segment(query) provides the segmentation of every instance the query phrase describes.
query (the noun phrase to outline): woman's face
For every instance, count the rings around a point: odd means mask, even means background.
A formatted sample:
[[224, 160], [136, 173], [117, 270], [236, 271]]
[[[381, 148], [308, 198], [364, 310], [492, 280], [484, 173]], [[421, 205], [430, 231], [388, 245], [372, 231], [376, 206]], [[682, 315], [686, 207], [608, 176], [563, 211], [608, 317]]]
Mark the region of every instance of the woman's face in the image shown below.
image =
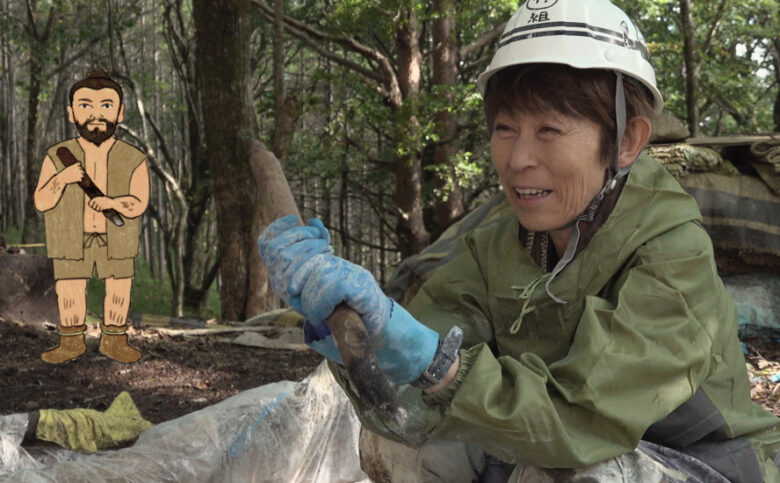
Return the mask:
[[[521, 224], [530, 231], [548, 232], [560, 229], [584, 211], [603, 186], [605, 169], [600, 159], [600, 126], [594, 121], [560, 115], [556, 113], [528, 114], [515, 111], [511, 113], [501, 112], [497, 113], [493, 122], [493, 133], [491, 139], [491, 157], [506, 195]], [[555, 242], [561, 234], [551, 233]], [[571, 227], [564, 230], [568, 238]]]

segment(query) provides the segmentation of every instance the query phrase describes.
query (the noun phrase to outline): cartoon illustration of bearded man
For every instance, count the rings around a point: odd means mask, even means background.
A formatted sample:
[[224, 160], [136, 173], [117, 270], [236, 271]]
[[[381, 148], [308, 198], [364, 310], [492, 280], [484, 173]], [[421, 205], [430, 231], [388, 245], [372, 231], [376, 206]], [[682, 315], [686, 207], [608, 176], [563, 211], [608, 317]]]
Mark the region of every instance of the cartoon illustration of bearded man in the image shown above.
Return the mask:
[[114, 137], [116, 126], [124, 120], [123, 89], [103, 71], [95, 70], [72, 86], [67, 109], [69, 121], [75, 125], [79, 136], [48, 148], [34, 196], [35, 208], [45, 214], [47, 253], [53, 261], [60, 320], [58, 327], [59, 345], [41, 354], [44, 361], [55, 364], [72, 360], [85, 353], [86, 287], [94, 273], [105, 282], [106, 291], [99, 351], [114, 360], [126, 363], [137, 361], [142, 355], [140, 351], [128, 344], [126, 331], [135, 258], [138, 253], [141, 214], [146, 210], [149, 201], [150, 181], [145, 154], [133, 146]]

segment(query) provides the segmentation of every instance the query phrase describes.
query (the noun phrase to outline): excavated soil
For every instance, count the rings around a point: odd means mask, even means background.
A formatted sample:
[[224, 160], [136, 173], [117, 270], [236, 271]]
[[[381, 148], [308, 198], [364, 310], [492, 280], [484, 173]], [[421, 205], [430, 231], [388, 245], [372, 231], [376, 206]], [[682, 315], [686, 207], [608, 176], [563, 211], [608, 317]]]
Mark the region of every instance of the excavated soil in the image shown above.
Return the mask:
[[119, 363], [105, 357], [97, 351], [99, 329], [90, 326], [87, 339], [88, 352], [76, 360], [63, 364], [51, 365], [41, 361], [40, 354], [57, 343], [56, 332], [41, 325], [31, 326], [0, 319], [0, 415], [48, 408], [65, 409], [78, 407], [104, 410], [121, 391], [128, 390], [145, 419], [158, 423], [175, 418], [218, 402], [244, 390], [282, 380], [300, 381], [321, 362], [322, 357], [312, 351], [277, 350], [240, 346], [220, 341], [225, 336], [169, 336], [160, 334], [154, 329], [129, 329], [130, 343], [141, 349], [144, 355], [140, 361], [130, 364]]
[[143, 415], [154, 423], [170, 420], [225, 399], [243, 390], [282, 380], [299, 381], [309, 374], [323, 358], [312, 350], [299, 351], [250, 347], [231, 344], [225, 334], [191, 336], [181, 335], [172, 336], [153, 328], [138, 329], [131, 326], [128, 332], [131, 343], [141, 349], [144, 355], [140, 361], [130, 364], [122, 364], [107, 358], [97, 351], [100, 331], [95, 324], [88, 324], [87, 339], [88, 352], [75, 360], [64, 364], [53, 365], [43, 362], [40, 357], [43, 352], [56, 345], [58, 337], [54, 327], [59, 318], [51, 261], [46, 257], [21, 254], [7, 254], [0, 236], [0, 389], [0, 415], [48, 408], [61, 409], [76, 408], [105, 409], [121, 391], [128, 391]]

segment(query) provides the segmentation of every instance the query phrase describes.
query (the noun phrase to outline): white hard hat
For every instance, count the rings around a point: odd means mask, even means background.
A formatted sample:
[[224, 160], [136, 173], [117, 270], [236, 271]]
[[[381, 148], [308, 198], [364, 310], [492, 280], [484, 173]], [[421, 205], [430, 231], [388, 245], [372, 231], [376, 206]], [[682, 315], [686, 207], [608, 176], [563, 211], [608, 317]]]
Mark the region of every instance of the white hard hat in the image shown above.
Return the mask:
[[500, 39], [498, 48], [489, 66], [478, 78], [477, 85], [480, 93], [484, 95], [488, 79], [502, 69], [516, 65], [534, 63], [558, 63], [581, 69], [597, 68], [618, 71], [639, 81], [649, 89], [653, 96], [655, 114], [660, 113], [664, 105], [662, 95], [657, 89], [654, 70], [649, 60], [649, 51], [641, 33], [627, 15], [608, 0], [527, 0], [511, 17]]

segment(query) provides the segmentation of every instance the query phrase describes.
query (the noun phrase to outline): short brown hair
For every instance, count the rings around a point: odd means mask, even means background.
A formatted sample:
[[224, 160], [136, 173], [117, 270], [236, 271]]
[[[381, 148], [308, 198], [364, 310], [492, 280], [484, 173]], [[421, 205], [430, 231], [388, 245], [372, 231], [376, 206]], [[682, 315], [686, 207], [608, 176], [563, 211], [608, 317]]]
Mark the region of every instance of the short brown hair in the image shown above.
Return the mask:
[[[601, 158], [605, 166], [613, 158], [616, 145], [615, 94], [616, 75], [612, 71], [601, 69], [578, 69], [562, 64], [540, 64], [516, 65], [502, 70], [491, 77], [487, 85], [484, 100], [484, 109], [489, 131], [492, 135], [493, 121], [498, 112], [510, 113], [514, 111], [530, 114], [537, 114], [547, 111], [553, 111], [566, 116], [587, 119], [597, 123], [601, 128]], [[627, 119], [637, 116], [653, 117], [653, 98], [649, 89], [629, 76], [623, 75]]]
[[76, 91], [81, 88], [87, 88], [95, 90], [99, 90], [105, 88], [109, 88], [115, 90], [118, 94], [120, 106], [123, 102], [123, 91], [120, 85], [111, 78], [105, 71], [99, 69], [88, 72], [84, 78], [73, 85], [70, 90], [70, 105], [73, 105], [74, 96]]

